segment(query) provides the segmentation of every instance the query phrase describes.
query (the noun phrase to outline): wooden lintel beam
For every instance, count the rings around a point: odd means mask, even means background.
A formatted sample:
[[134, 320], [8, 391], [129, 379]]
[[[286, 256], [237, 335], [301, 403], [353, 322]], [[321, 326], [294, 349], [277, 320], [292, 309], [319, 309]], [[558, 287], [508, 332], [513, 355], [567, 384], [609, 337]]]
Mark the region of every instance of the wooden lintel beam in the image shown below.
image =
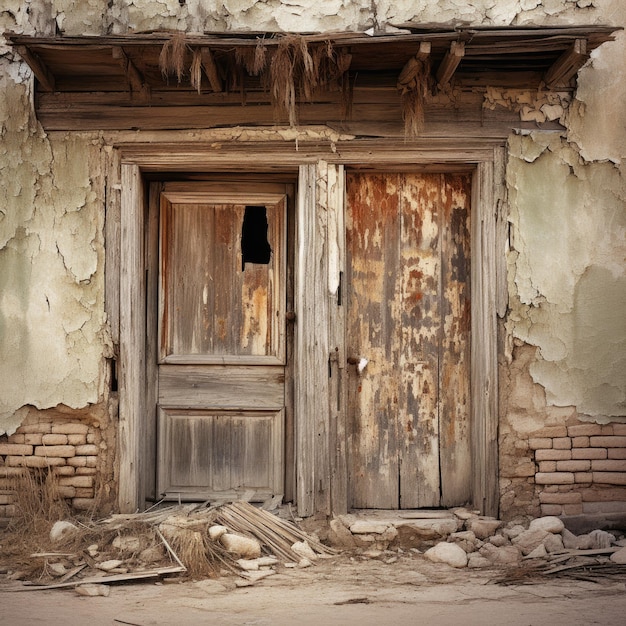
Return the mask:
[[441, 63], [438, 68], [436, 75], [437, 84], [441, 87], [449, 83], [457, 68], [465, 54], [465, 43], [460, 41], [452, 41], [450, 48], [446, 53]]
[[222, 81], [219, 75], [217, 66], [214, 60], [213, 55], [210, 49], [204, 46], [201, 50], [201, 58], [203, 70], [211, 86], [211, 89], [215, 92], [222, 92], [223, 88]]
[[398, 78], [398, 88], [403, 88], [409, 85], [415, 78], [422, 68], [424, 63], [428, 58], [431, 52], [432, 47], [431, 42], [423, 41], [420, 44], [418, 52], [412, 57], [408, 61], [403, 68]]
[[53, 75], [42, 61], [39, 56], [32, 52], [30, 50], [27, 46], [16, 46], [16, 49], [20, 55], [29, 66], [40, 84], [43, 90], [52, 92], [55, 91], [55, 79]]
[[141, 73], [137, 68], [121, 46], [114, 46], [112, 49], [112, 56], [118, 61], [126, 76], [130, 89], [133, 94], [138, 94], [144, 100], [148, 98], [150, 94], [150, 89]]
[[559, 57], [546, 73], [545, 78], [545, 82], [548, 88], [552, 88], [558, 85], [566, 85], [584, 64], [587, 60], [589, 56], [587, 52], [587, 40], [583, 38], [579, 38]]

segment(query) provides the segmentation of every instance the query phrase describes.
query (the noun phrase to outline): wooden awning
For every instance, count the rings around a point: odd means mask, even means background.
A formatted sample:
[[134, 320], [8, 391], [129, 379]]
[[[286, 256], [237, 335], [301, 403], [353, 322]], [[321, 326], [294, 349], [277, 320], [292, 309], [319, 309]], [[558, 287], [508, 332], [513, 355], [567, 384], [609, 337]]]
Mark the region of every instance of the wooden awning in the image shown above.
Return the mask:
[[[332, 33], [305, 35], [266, 33], [216, 33], [200, 35], [166, 32], [98, 37], [35, 37], [12, 34], [5, 35], [36, 75], [36, 110], [43, 127], [49, 130], [162, 129], [201, 128], [244, 124], [325, 123], [349, 130], [357, 126], [380, 124], [391, 135], [404, 125], [401, 93], [425, 90], [428, 96], [453, 91], [474, 108], [487, 87], [568, 91], [575, 87], [575, 76], [595, 48], [612, 38], [616, 28], [608, 26], [490, 28], [478, 27], [444, 27], [401, 24], [402, 33], [372, 36], [362, 33]], [[426, 123], [431, 116], [432, 98], [426, 97]], [[281, 77], [281, 62], [285, 74], [295, 67], [295, 78]], [[290, 88], [296, 101], [287, 101]]]

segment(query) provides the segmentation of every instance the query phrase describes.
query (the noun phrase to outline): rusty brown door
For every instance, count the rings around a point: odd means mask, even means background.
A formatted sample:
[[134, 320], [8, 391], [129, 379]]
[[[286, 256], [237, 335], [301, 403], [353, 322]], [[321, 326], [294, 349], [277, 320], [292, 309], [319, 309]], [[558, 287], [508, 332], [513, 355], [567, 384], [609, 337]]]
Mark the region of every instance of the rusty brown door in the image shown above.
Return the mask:
[[156, 354], [157, 364], [157, 495], [166, 499], [215, 500], [237, 497], [245, 493], [256, 501], [284, 492], [284, 456], [286, 344], [286, 220], [287, 198], [284, 184], [226, 184], [206, 183], [168, 183], [160, 186], [158, 220], [158, 322]]
[[470, 501], [470, 335], [469, 231], [470, 209], [470, 174], [398, 174], [350, 173], [347, 178], [347, 281], [348, 308], [347, 315], [349, 472], [352, 506], [356, 508], [414, 508], [460, 505]]

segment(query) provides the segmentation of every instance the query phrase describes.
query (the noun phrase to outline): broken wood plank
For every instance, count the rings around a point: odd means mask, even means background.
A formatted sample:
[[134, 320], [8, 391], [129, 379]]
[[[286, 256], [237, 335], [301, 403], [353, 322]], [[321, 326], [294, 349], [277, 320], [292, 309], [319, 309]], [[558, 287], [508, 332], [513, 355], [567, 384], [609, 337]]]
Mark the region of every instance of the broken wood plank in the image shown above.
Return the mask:
[[36, 53], [32, 52], [27, 46], [20, 45], [15, 47], [22, 58], [27, 62], [44, 91], [55, 91], [55, 80], [54, 76]]
[[412, 80], [414, 80], [423, 67], [423, 63], [427, 60], [431, 53], [432, 46], [431, 42], [424, 41], [420, 43], [418, 52], [405, 64], [398, 78], [398, 87], [401, 88], [410, 84]]
[[564, 52], [550, 68], [546, 73], [545, 80], [547, 87], [551, 89], [557, 85], [567, 84], [570, 80], [586, 62], [589, 57], [587, 50], [587, 39], [580, 38], [575, 40], [569, 49]]
[[215, 92], [223, 92], [223, 85], [212, 53], [210, 49], [204, 46], [201, 50], [201, 58], [203, 70], [211, 86], [211, 89]]
[[122, 47], [117, 46], [112, 48], [112, 54], [113, 58], [117, 59], [126, 76], [130, 90], [133, 94], [137, 94], [142, 101], [148, 100], [150, 95], [150, 89], [141, 73], [128, 56]]
[[456, 70], [465, 54], [465, 42], [453, 41], [450, 46], [450, 49], [448, 50], [437, 71], [436, 77], [439, 87], [443, 87], [449, 83]]

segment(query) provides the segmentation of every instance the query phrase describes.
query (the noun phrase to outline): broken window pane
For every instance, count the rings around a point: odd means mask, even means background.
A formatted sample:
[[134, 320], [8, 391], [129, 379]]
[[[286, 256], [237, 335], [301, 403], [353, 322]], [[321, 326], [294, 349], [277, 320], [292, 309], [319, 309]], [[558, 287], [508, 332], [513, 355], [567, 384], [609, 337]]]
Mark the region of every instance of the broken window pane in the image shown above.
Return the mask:
[[272, 250], [267, 238], [268, 226], [266, 206], [246, 206], [243, 220], [241, 241], [242, 257], [242, 270], [245, 270], [245, 263], [265, 264], [269, 264]]

